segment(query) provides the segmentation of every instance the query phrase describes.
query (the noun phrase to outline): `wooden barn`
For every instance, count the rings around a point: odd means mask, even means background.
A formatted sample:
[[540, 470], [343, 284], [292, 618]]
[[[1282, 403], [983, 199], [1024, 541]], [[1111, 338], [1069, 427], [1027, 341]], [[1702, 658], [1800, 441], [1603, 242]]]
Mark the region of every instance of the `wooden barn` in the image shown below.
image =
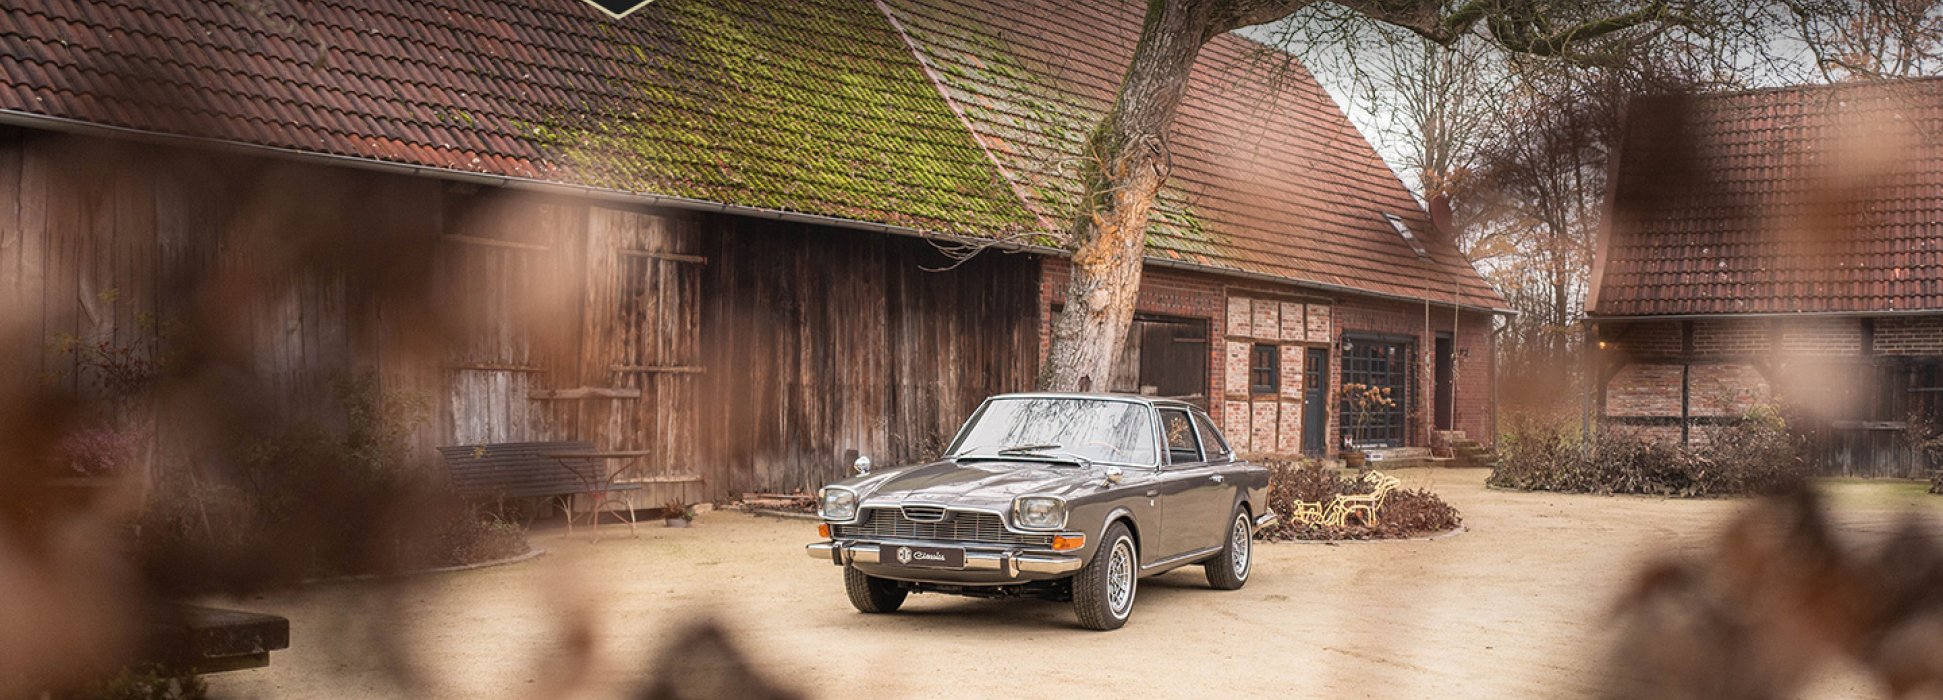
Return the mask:
[[[843, 473], [850, 453], [895, 463], [935, 451], [985, 395], [1032, 387], [1067, 270], [1055, 237], [1075, 195], [1079, 140], [1109, 104], [1140, 27], [1143, 3], [914, 0], [656, 4], [617, 22], [576, 0], [359, 3], [75, 0], [0, 7], [0, 326], [11, 380], [92, 392], [81, 349], [200, 353], [230, 409], [268, 423], [329, 419], [333, 381], [369, 372], [391, 393], [429, 398], [433, 416], [410, 439], [428, 458], [434, 445], [549, 439], [589, 440], [604, 449], [648, 449], [649, 499], [723, 499], [746, 491], [810, 489]], [[1494, 430], [1492, 322], [1505, 305], [1449, 243], [1309, 74], [1260, 57], [1265, 47], [1224, 35], [1202, 55], [1173, 137], [1175, 172], [1150, 233], [1149, 268], [1118, 388], [1194, 398], [1222, 418], [1244, 452], [1332, 454], [1344, 436], [1367, 446], [1425, 447], [1439, 429], [1486, 437]], [[164, 399], [151, 406], [150, 467], [179, 470], [209, 459], [189, 412]], [[1331, 390], [1346, 381], [1393, 387], [1399, 404], [1371, 421], [1347, 425]]]
[[1686, 442], [1705, 440], [1711, 427], [1732, 423], [1760, 403], [1780, 408], [1812, 440], [1814, 460], [1831, 474], [1920, 477], [1925, 464], [1907, 440], [1908, 420], [1935, 421], [1943, 400], [1943, 79], [1918, 79], [1647, 100], [1633, 106], [1616, 166], [1608, 230], [1600, 243], [1588, 309], [1597, 412], [1605, 424]]

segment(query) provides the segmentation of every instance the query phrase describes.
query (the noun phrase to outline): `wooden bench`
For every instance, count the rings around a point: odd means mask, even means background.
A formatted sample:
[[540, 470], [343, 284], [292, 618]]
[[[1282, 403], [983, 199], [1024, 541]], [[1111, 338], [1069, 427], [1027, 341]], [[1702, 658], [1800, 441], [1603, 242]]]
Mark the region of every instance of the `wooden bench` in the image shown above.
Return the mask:
[[269, 666], [269, 652], [288, 648], [290, 643], [289, 621], [279, 616], [183, 604], [163, 604], [152, 611], [147, 622], [144, 660], [199, 674], [206, 674]]
[[[590, 442], [551, 441], [448, 446], [437, 448], [447, 467], [451, 486], [465, 500], [503, 502], [510, 499], [536, 499], [559, 502], [568, 516], [568, 529], [571, 534], [573, 517], [571, 499], [578, 495], [592, 495], [604, 501], [612, 494], [640, 490], [641, 484], [615, 481], [618, 474], [610, 474], [604, 461], [590, 458], [561, 458], [549, 455], [595, 452]], [[630, 512], [634, 504], [624, 501]], [[600, 510], [592, 513], [597, 520]]]

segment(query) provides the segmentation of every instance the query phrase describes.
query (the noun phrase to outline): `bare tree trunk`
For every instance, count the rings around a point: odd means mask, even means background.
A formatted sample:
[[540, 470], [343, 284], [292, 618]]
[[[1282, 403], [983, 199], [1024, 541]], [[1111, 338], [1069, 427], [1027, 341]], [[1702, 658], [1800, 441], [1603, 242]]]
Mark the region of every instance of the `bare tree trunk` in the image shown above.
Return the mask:
[[1064, 307], [1053, 323], [1051, 345], [1040, 388], [1053, 391], [1097, 391], [1111, 388], [1116, 357], [1125, 342], [1138, 293], [1146, 233], [1153, 205], [1170, 168], [1166, 137], [1187, 84], [1188, 75], [1212, 26], [1214, 0], [1150, 0], [1142, 33], [1113, 110], [1088, 138], [1085, 194], [1069, 233], [1073, 269]]

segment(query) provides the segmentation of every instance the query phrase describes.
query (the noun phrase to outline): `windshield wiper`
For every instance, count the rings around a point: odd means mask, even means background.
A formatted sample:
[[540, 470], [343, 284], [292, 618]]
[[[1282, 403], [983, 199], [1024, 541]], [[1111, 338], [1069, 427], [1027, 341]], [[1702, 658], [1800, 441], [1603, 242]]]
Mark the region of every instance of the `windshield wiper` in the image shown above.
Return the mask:
[[1063, 446], [1056, 444], [1035, 445], [1014, 446], [1002, 449], [996, 453], [1002, 456], [1017, 456], [1026, 455], [1056, 457], [1063, 457], [1071, 460], [1081, 467], [1090, 469], [1093, 465], [1093, 460], [1074, 452], [1058, 450]]

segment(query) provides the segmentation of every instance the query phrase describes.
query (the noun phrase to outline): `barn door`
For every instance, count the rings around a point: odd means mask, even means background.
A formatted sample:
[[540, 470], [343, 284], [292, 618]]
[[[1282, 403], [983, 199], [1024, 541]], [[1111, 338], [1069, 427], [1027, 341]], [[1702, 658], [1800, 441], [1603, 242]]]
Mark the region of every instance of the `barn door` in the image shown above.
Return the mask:
[[698, 455], [698, 396], [702, 363], [700, 355], [700, 277], [707, 260], [699, 255], [698, 224], [693, 220], [597, 208], [590, 217], [587, 323], [582, 345], [583, 376], [589, 385], [639, 392], [638, 397], [590, 402], [582, 408], [599, 419], [589, 422], [598, 434], [591, 437], [601, 449], [650, 451], [633, 477], [649, 484], [643, 494], [648, 505], [678, 498], [692, 502], [704, 497]]
[[545, 407], [530, 401], [531, 391], [545, 389], [561, 368], [549, 366], [566, 326], [557, 322], [563, 308], [571, 308], [574, 288], [569, 282], [566, 225], [571, 213], [563, 208], [510, 199], [461, 197], [452, 200], [437, 260], [439, 294], [435, 309], [451, 336], [442, 369], [447, 375], [445, 395], [438, 414], [450, 444], [471, 444], [549, 439], [554, 428]]

